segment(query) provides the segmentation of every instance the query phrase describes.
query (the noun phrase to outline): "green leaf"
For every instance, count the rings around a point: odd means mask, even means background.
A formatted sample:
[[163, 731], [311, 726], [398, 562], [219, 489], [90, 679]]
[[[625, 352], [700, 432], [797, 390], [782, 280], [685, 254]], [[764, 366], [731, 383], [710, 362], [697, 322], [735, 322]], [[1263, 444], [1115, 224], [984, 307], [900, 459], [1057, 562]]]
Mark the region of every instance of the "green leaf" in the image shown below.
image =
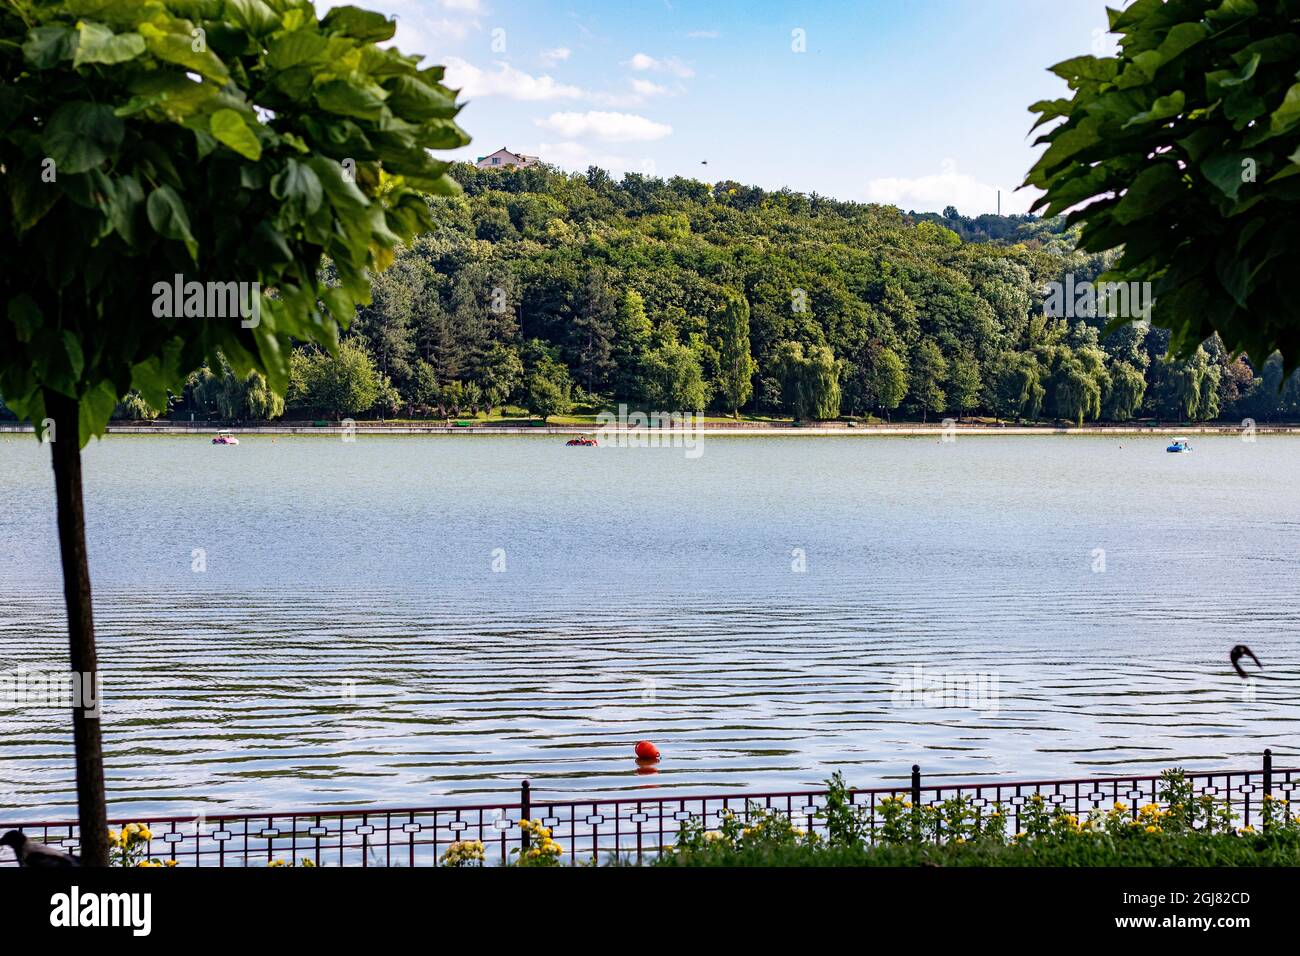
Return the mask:
[[52, 68], [60, 61], [73, 56], [75, 33], [66, 26], [52, 25], [37, 27], [30, 31], [22, 47], [23, 54], [27, 63], [37, 70], [46, 70]]
[[84, 21], [78, 24], [79, 39], [73, 66], [77, 68], [88, 63], [113, 64], [129, 61], [143, 54], [146, 48], [144, 38], [135, 32], [116, 34], [107, 27], [100, 24]]
[[459, 109], [452, 96], [438, 87], [409, 76], [400, 76], [388, 82], [387, 87], [388, 92], [387, 105], [396, 116], [417, 122], [433, 118], [450, 119], [456, 115]]
[[382, 14], [369, 11], [351, 5], [332, 8], [321, 22], [321, 28], [325, 33], [339, 34], [365, 41], [383, 41], [393, 38], [397, 25]]
[[107, 424], [120, 398], [112, 382], [103, 379], [81, 396], [79, 411], [79, 440], [82, 447], [94, 436], [103, 434]]
[[128, 245], [136, 245], [138, 233], [137, 227], [144, 202], [143, 190], [134, 175], [126, 175], [117, 179], [116, 188], [109, 209], [109, 217], [114, 229]]
[[15, 335], [19, 342], [30, 342], [33, 336], [42, 323], [42, 314], [36, 302], [28, 294], [24, 293], [9, 301], [7, 310], [9, 322], [15, 326]]
[[1149, 216], [1185, 195], [1182, 183], [1182, 175], [1171, 163], [1161, 162], [1140, 173], [1114, 210], [1114, 219], [1122, 225], [1128, 225]]
[[85, 367], [84, 355], [76, 334], [70, 330], [64, 330], [61, 335], [65, 351], [74, 379], [80, 379]]
[[320, 207], [323, 195], [321, 182], [311, 168], [291, 157], [285, 161], [284, 169], [271, 180], [271, 192], [274, 197], [283, 201], [289, 206], [296, 219], [301, 220], [315, 213]]
[[170, 186], [163, 185], [153, 190], [150, 194], [146, 204], [148, 219], [154, 231], [165, 238], [184, 242], [192, 257], [197, 259], [198, 245], [191, 231], [189, 217], [179, 196]]
[[1183, 111], [1186, 97], [1183, 91], [1179, 90], [1168, 95], [1157, 98], [1149, 110], [1135, 114], [1123, 125], [1124, 129], [1137, 125], [1167, 120], [1177, 116]]
[[21, 233], [35, 226], [61, 197], [62, 192], [55, 183], [47, 182], [42, 178], [42, 167], [31, 163], [22, 163], [9, 177], [11, 181], [11, 199], [14, 219]]
[[319, 106], [323, 109], [333, 113], [364, 119], [377, 119], [384, 107], [384, 94], [382, 89], [369, 85], [364, 87], [345, 80], [330, 80], [316, 89], [316, 99]]
[[1202, 164], [1202, 173], [1226, 196], [1236, 202], [1243, 183], [1243, 161], [1253, 158], [1246, 153], [1233, 151], [1214, 155], [1207, 158]]
[[174, 337], [163, 344], [161, 352], [150, 356], [132, 367], [131, 387], [139, 393], [150, 406], [156, 409], [166, 409], [168, 405], [168, 392], [182, 381], [184, 373], [181, 367], [181, 359], [184, 343], [180, 337]]
[[213, 114], [210, 121], [211, 134], [219, 141], [241, 155], [256, 162], [261, 158], [262, 151], [260, 142], [239, 113], [232, 109], [220, 109]]
[[1300, 123], [1300, 82], [1287, 89], [1282, 105], [1272, 114], [1270, 124], [1270, 132], [1274, 135], [1280, 135], [1289, 131]]
[[1073, 85], [1077, 79], [1108, 81], [1115, 79], [1118, 69], [1117, 61], [1111, 58], [1098, 58], [1094, 56], [1080, 56], [1059, 63], [1050, 68], [1052, 72]]
[[280, 28], [281, 24], [279, 17], [263, 0], [226, 0], [226, 9], [231, 15], [234, 21], [255, 37], [262, 37]]
[[328, 44], [327, 39], [319, 34], [303, 31], [299, 31], [273, 37], [268, 44], [267, 64], [275, 70], [285, 70], [305, 64], [324, 61], [324, 53]]
[[63, 105], [54, 111], [46, 127], [42, 142], [47, 153], [55, 162], [58, 172], [79, 173], [98, 166], [116, 153], [123, 139], [125, 127], [109, 105], [86, 102], [71, 102]]
[[160, 59], [183, 66], [208, 79], [223, 83], [229, 80], [229, 73], [224, 63], [204, 44], [200, 50], [194, 50], [195, 42], [191, 34], [194, 26], [185, 20], [164, 21], [161, 26], [154, 22], [143, 22], [136, 29], [145, 40], [149, 52]]

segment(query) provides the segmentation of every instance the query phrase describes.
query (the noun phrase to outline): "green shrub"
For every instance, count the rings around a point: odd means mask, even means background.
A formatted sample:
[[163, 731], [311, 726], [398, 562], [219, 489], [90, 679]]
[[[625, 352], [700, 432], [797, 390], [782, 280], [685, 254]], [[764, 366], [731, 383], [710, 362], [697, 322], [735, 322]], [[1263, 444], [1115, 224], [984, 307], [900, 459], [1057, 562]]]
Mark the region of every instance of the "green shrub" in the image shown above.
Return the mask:
[[1034, 793], [1018, 809], [1019, 831], [1007, 838], [1007, 813], [1000, 804], [976, 806], [971, 799], [958, 794], [936, 805], [917, 806], [902, 796], [883, 796], [871, 807], [855, 804], [840, 772], [828, 779], [825, 803], [816, 815], [822, 832], [799, 830], [787, 815], [752, 803], [741, 815], [725, 810], [717, 830], [706, 830], [700, 821], [684, 821], [675, 846], [656, 863], [665, 866], [1210, 866], [1300, 865], [1300, 817], [1292, 813], [1287, 800], [1264, 796], [1259, 815], [1263, 832], [1250, 825], [1240, 827], [1231, 803], [1208, 795], [1197, 796], [1182, 769], [1163, 772], [1156, 801], [1134, 809], [1120, 800], [1107, 809], [1095, 808], [1082, 817]]

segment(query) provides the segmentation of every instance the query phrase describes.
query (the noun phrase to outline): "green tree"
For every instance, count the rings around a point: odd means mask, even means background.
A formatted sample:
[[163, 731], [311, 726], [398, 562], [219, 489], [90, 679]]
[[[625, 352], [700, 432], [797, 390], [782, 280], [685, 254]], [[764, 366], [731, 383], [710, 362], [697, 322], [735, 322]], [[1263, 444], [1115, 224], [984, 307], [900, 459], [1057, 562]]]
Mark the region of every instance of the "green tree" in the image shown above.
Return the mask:
[[616, 396], [632, 398], [642, 397], [644, 392], [642, 361], [649, 346], [652, 330], [652, 326], [646, 312], [644, 298], [637, 291], [630, 289], [625, 292], [620, 300], [614, 324], [613, 349], [612, 357], [616, 368], [614, 381]]
[[798, 420], [826, 420], [838, 417], [840, 413], [841, 391], [839, 380], [841, 365], [835, 358], [833, 353], [827, 346], [811, 346], [807, 348], [797, 341], [786, 341], [779, 344], [774, 362], [782, 383], [783, 401]]
[[1072, 97], [1034, 103], [1039, 125], [1062, 120], [1037, 140], [1048, 147], [1026, 177], [1026, 184], [1045, 191], [1035, 206], [1053, 215], [1072, 209], [1068, 222], [1081, 225], [1080, 248], [1095, 252], [1124, 247], [1105, 280], [1154, 284], [1153, 323], [1171, 330], [1170, 350], [1179, 357], [1193, 356], [1201, 342], [1217, 331], [1230, 352], [1247, 351], [1260, 365], [1276, 348], [1284, 352], [1287, 369], [1295, 367], [1300, 346], [1300, 304], [1293, 293], [1290, 267], [1300, 252], [1300, 55], [1296, 3], [1249, 0], [1137, 0], [1125, 9], [1109, 11], [1111, 32], [1120, 37], [1116, 56], [1077, 56], [1051, 68], [1070, 85]]
[[937, 345], [929, 338], [920, 340], [914, 351], [910, 369], [911, 375], [909, 390], [913, 403], [920, 409], [924, 422], [929, 412], [940, 413], [947, 407], [947, 398], [942, 386], [948, 375], [948, 365]]
[[648, 400], [658, 411], [703, 411], [710, 399], [710, 391], [697, 354], [688, 346], [675, 341], [668, 341], [648, 354], [646, 361], [648, 392]]
[[997, 414], [1004, 418], [1014, 418], [1017, 422], [1023, 419], [1036, 420], [1046, 396], [1046, 389], [1042, 382], [1041, 370], [1033, 355], [1026, 353], [1004, 352], [997, 357], [992, 376], [992, 403]]
[[1142, 405], [1146, 389], [1146, 381], [1142, 372], [1128, 362], [1116, 362], [1111, 369], [1103, 406], [1106, 416], [1112, 420], [1121, 422], [1130, 420]]
[[907, 393], [907, 370], [902, 360], [893, 349], [886, 347], [876, 352], [870, 374], [870, 388], [875, 405], [886, 412], [886, 416], [901, 404]]
[[527, 372], [524, 379], [521, 398], [525, 405], [532, 414], [540, 415], [544, 420], [553, 415], [562, 415], [568, 413], [572, 407], [573, 384], [568, 369], [558, 358], [554, 350], [537, 339], [528, 343], [524, 359]]
[[964, 352], [954, 357], [950, 364], [948, 397], [950, 402], [963, 417], [969, 409], [978, 405], [982, 387], [981, 371], [979, 362], [971, 352]]
[[617, 317], [618, 303], [604, 269], [594, 268], [589, 270], [576, 298], [572, 328], [574, 355], [587, 392], [591, 393], [607, 384], [609, 375], [615, 370], [613, 355], [614, 323]]
[[1053, 396], [1056, 409], [1060, 416], [1074, 420], [1080, 428], [1085, 418], [1097, 418], [1101, 412], [1101, 388], [1097, 380], [1089, 371], [1081, 360], [1071, 354], [1062, 360], [1053, 376]]
[[490, 415], [495, 407], [505, 404], [519, 387], [524, 375], [524, 367], [516, 346], [497, 343], [491, 349], [485, 359], [480, 373], [481, 379], [482, 397], [486, 410]]
[[342, 341], [334, 354], [315, 348], [299, 348], [293, 354], [294, 371], [293, 384], [287, 399], [290, 405], [316, 410], [335, 418], [359, 415], [369, 411], [383, 394], [385, 383], [361, 341], [351, 338]]
[[112, 418], [143, 421], [158, 419], [160, 412], [154, 409], [136, 392], [132, 391], [127, 394], [114, 410]]
[[[342, 5], [318, 20], [310, 5], [274, 0], [197, 3], [186, 0], [32, 0], [0, 6], [0, 208], [6, 210], [0, 247], [0, 394], [22, 417], [54, 425], [52, 448], [72, 671], [93, 678], [98, 672], [84, 534], [80, 448], [102, 430], [121, 397], [134, 389], [154, 408], [165, 407], [168, 391], [179, 392], [188, 372], [222, 352], [241, 377], [258, 370], [277, 392], [287, 387], [291, 340], [333, 344], [368, 293], [368, 272], [386, 268], [399, 241], [433, 225], [426, 192], [450, 193], [455, 186], [428, 150], [459, 147], [469, 140], [453, 121], [458, 108], [439, 67], [426, 68], [381, 43], [392, 39], [396, 25], [381, 15]], [[77, 707], [73, 725], [82, 860], [93, 867], [108, 863], [100, 721]], [[253, 315], [202, 307], [200, 316], [159, 294], [176, 275], [199, 283], [258, 283], [245, 300]], [[326, 288], [318, 271], [328, 254], [338, 283]]]
[[752, 380], [756, 367], [750, 351], [750, 327], [749, 306], [744, 297], [728, 292], [718, 328], [719, 379], [721, 393], [732, 412], [733, 418], [739, 418], [739, 410], [752, 396]]
[[266, 419], [279, 418], [283, 413], [285, 405], [283, 397], [271, 390], [264, 376], [255, 371], [241, 380], [223, 356], [218, 354], [215, 373], [207, 363], [188, 377], [187, 384], [192, 400], [207, 418], [216, 417], [227, 420]]
[[1198, 348], [1189, 359], [1183, 362], [1178, 378], [1182, 414], [1189, 421], [1204, 421], [1216, 418], [1220, 410], [1218, 391], [1221, 375], [1219, 366], [1211, 362], [1205, 348]]

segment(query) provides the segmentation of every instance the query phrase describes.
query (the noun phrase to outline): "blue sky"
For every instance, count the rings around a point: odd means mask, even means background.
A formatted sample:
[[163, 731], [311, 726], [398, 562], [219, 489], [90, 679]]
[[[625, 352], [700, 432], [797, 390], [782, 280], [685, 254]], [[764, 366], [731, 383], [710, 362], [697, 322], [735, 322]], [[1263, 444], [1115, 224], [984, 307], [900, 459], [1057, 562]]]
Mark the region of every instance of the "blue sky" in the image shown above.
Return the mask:
[[398, 16], [397, 46], [449, 65], [449, 84], [461, 87], [467, 103], [460, 120], [475, 141], [458, 155], [472, 159], [501, 147], [534, 154], [565, 169], [606, 168], [750, 183], [936, 211], [951, 203], [966, 215], [994, 211], [997, 188], [1003, 189], [1003, 211], [1025, 211], [1031, 199], [1027, 192], [1012, 193], [1033, 161], [1028, 104], [1066, 91], [1045, 68], [1072, 55], [1110, 50], [1103, 0], [865, 0], [833, 2], [654, 0], [371, 0], [358, 4]]

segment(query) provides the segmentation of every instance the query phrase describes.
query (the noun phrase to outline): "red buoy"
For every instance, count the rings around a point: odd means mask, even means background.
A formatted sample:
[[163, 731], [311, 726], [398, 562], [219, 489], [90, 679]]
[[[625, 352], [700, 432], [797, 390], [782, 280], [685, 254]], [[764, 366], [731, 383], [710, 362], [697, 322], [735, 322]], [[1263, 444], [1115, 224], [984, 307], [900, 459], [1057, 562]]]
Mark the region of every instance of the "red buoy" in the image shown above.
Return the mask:
[[659, 750], [651, 741], [643, 740], [636, 743], [635, 748], [635, 753], [638, 758], [644, 760], [658, 761], [661, 755]]

